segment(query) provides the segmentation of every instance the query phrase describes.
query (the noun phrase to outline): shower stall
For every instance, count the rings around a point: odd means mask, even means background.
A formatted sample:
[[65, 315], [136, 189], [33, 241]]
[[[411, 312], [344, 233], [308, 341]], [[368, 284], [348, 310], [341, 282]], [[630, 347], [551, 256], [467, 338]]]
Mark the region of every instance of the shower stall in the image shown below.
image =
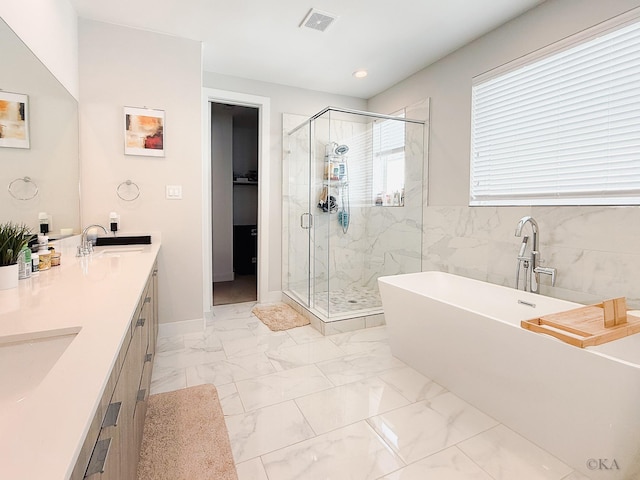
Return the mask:
[[[328, 107], [312, 117], [296, 125], [300, 118], [285, 118], [283, 145], [283, 289], [287, 301], [292, 301], [324, 323], [360, 318], [364, 319], [383, 313], [377, 283], [379, 276], [421, 271], [422, 216], [423, 198], [423, 167], [425, 163], [425, 137], [426, 121], [407, 118], [409, 111], [393, 116]], [[418, 111], [423, 119], [428, 112], [428, 103]]]

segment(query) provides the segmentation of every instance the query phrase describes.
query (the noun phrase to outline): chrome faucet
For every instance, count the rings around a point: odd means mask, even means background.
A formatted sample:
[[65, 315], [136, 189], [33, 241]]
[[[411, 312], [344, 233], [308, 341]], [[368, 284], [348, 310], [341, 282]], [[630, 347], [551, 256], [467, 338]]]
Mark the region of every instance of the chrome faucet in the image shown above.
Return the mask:
[[525, 268], [524, 289], [534, 293], [539, 293], [539, 275], [542, 274], [551, 276], [552, 286], [555, 286], [556, 272], [556, 268], [544, 267], [539, 266], [539, 230], [537, 222], [530, 216], [526, 216], [521, 218], [517, 225], [515, 232], [516, 237], [522, 237], [522, 230], [527, 223], [530, 223], [532, 230], [532, 242], [529, 255], [525, 255], [528, 239], [527, 235], [523, 237], [523, 241], [517, 258], [516, 281], [516, 289], [519, 289], [520, 270], [521, 264]]
[[90, 229], [95, 228], [100, 228], [108, 235], [106, 228], [101, 225], [97, 224], [91, 224], [84, 229], [81, 235], [81, 242], [77, 249], [77, 254], [76, 256], [80, 257], [84, 256], [89, 255], [93, 252], [93, 243], [89, 240], [87, 240], [87, 234]]

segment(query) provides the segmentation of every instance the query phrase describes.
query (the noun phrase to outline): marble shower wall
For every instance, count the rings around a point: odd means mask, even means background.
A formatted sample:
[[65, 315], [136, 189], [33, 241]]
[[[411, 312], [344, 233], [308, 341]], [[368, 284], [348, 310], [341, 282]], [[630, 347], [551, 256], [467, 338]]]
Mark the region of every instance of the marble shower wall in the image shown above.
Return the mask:
[[[515, 286], [516, 258], [522, 239], [514, 236], [516, 226], [521, 216], [532, 215], [539, 225], [539, 240], [542, 265], [557, 268], [556, 287], [550, 287], [550, 277], [542, 276], [540, 293], [581, 303], [596, 303], [607, 298], [625, 296], [630, 308], [640, 308], [640, 252], [637, 245], [640, 234], [640, 207], [502, 207], [434, 206], [424, 209], [424, 226], [423, 270], [440, 270], [511, 287]], [[531, 235], [530, 226], [526, 226], [523, 235]]]
[[[369, 137], [369, 125], [365, 123], [340, 119], [345, 116], [329, 112], [315, 121], [314, 138], [314, 160], [312, 165], [315, 181], [312, 185], [312, 201], [317, 202], [324, 185], [325, 157], [325, 145], [335, 142], [339, 144], [346, 144], [349, 148], [346, 158], [349, 179], [348, 198], [350, 205], [350, 218], [348, 232], [344, 233], [338, 221], [337, 212], [332, 213], [324, 212], [312, 205], [315, 223], [313, 240], [314, 266], [313, 276], [315, 283], [316, 300], [322, 302], [325, 309], [329, 307], [321, 301], [329, 298], [323, 293], [345, 289], [352, 285], [361, 286], [366, 246], [369, 241], [366, 231], [367, 219], [367, 211], [370, 203], [365, 200], [370, 194], [367, 188], [367, 172], [370, 168], [370, 143], [365, 140]], [[335, 197], [340, 209], [346, 204], [347, 198], [345, 190], [339, 187], [337, 182], [330, 182], [329, 195]]]
[[[377, 288], [377, 276], [420, 271], [421, 253], [421, 228], [424, 151], [424, 130], [422, 126], [411, 125], [407, 127], [405, 207], [374, 207], [371, 179], [372, 166], [371, 123], [356, 115], [346, 120], [343, 115], [316, 119], [311, 128], [304, 128], [291, 137], [288, 132], [304, 121], [302, 116], [285, 114], [283, 118], [284, 133], [283, 140], [283, 215], [284, 221], [283, 244], [283, 290], [296, 290], [304, 285], [300, 280], [308, 266], [305, 240], [306, 230], [300, 235], [299, 216], [306, 211], [310, 211], [315, 219], [310, 242], [312, 255], [311, 264], [314, 292], [320, 301], [326, 292], [359, 287]], [[336, 215], [323, 212], [316, 207], [323, 185], [325, 145], [333, 141], [350, 146], [347, 156], [349, 177], [350, 221], [348, 232], [344, 233]], [[311, 192], [309, 210], [307, 206], [308, 173], [305, 165], [310, 154], [314, 160], [311, 166]], [[331, 193], [342, 206], [341, 189], [331, 186]], [[419, 107], [428, 112], [428, 102]]]
[[[419, 272], [421, 268], [421, 242], [423, 199], [423, 185], [426, 185], [423, 165], [427, 165], [426, 158], [427, 149], [425, 132], [428, 127], [416, 124], [406, 123], [405, 128], [406, 143], [405, 148], [405, 207], [370, 207], [367, 228], [367, 235], [370, 241], [367, 246], [363, 276], [363, 284], [377, 292], [377, 277], [405, 273]], [[406, 113], [407, 118], [428, 119], [428, 100], [419, 104], [407, 108]]]
[[[338, 222], [336, 214], [316, 213], [315, 244], [315, 263], [316, 293], [364, 287], [376, 290], [378, 276], [420, 271], [421, 251], [421, 227], [424, 150], [424, 130], [422, 125], [406, 124], [405, 207], [378, 207], [373, 204], [372, 177], [373, 166], [372, 137], [372, 123], [366, 117], [352, 115], [348, 120], [331, 118], [327, 128], [319, 128], [316, 133], [329, 131], [328, 142], [333, 141], [350, 146], [348, 154], [349, 188], [351, 217], [348, 232], [344, 233]], [[324, 167], [324, 158], [322, 147], [326, 141], [318, 135], [316, 146], [316, 173], [321, 180]], [[333, 190], [341, 206], [340, 190]], [[420, 108], [429, 108], [425, 102]]]

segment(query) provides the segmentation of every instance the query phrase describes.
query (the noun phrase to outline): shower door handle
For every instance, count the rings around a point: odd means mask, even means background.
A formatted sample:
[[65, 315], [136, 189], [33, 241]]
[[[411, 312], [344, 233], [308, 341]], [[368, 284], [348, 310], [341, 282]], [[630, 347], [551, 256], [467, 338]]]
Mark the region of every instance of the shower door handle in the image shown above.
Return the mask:
[[[300, 215], [300, 227], [303, 229], [308, 229], [312, 228], [313, 224], [313, 215], [307, 212]], [[306, 223], [305, 221], [305, 216], [307, 219]]]

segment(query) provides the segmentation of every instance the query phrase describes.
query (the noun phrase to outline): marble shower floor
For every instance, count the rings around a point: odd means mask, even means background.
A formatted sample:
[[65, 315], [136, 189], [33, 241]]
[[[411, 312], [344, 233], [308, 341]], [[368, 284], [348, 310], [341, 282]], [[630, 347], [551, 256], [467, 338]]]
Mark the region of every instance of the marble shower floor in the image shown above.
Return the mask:
[[222, 405], [240, 480], [332, 480], [351, 479], [420, 480], [427, 479], [486, 480], [519, 479], [580, 480], [586, 478], [551, 455], [420, 374], [390, 354], [385, 326], [324, 337], [310, 326], [273, 333], [249, 312], [255, 303], [215, 306], [205, 331], [159, 338], [151, 389], [152, 394], [208, 383], [216, 385]]
[[326, 306], [328, 300], [329, 312], [332, 317], [349, 313], [367, 312], [378, 309], [382, 311], [382, 305], [380, 296], [378, 290], [365, 287], [352, 286], [348, 288], [330, 291], [327, 298], [327, 292], [315, 293], [315, 308], [324, 315], [327, 315]]

